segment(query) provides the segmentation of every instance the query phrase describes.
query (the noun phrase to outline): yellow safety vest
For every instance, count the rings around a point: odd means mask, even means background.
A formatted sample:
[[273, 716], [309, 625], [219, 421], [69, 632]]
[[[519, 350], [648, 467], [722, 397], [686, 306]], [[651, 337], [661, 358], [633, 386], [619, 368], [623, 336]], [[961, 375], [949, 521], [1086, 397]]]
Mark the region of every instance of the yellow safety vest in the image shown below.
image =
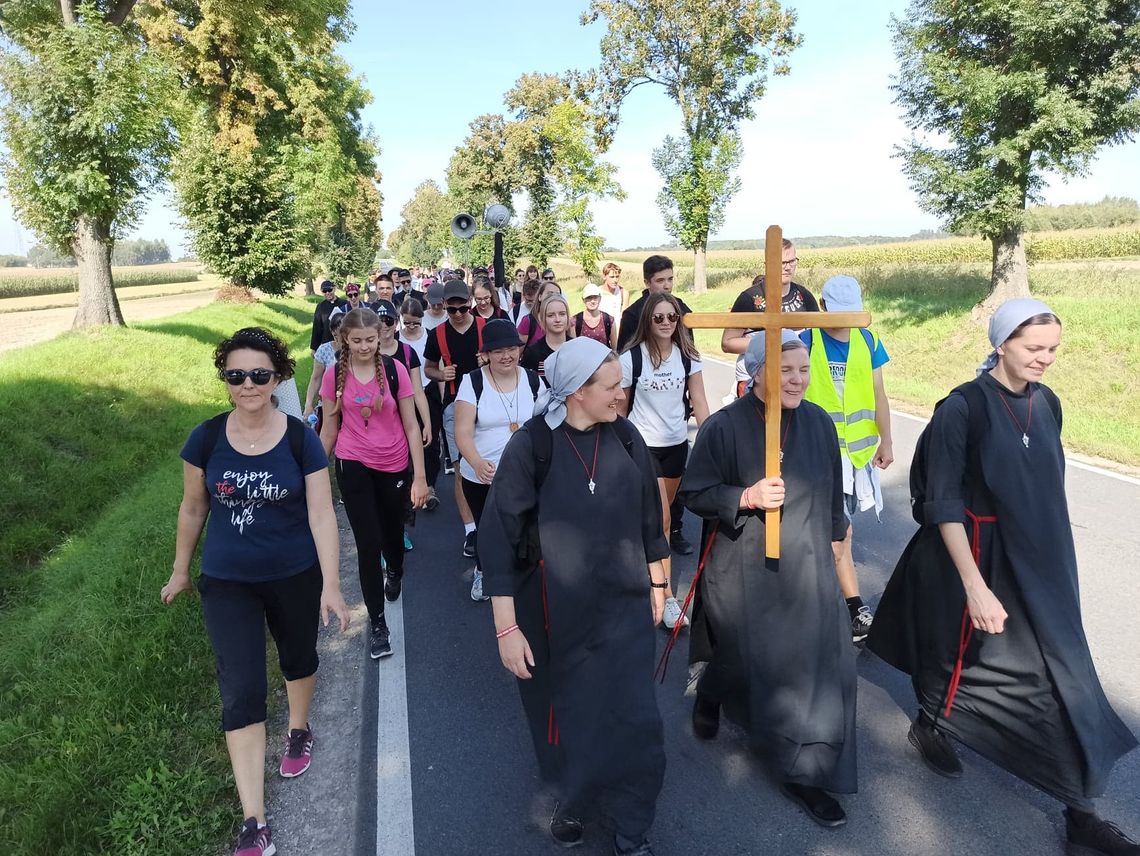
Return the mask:
[[880, 439], [875, 417], [875, 399], [871, 355], [865, 338], [859, 330], [853, 329], [850, 339], [845, 372], [842, 403], [832, 380], [830, 367], [821, 330], [812, 329], [812, 345], [810, 357], [810, 379], [805, 398], [823, 408], [831, 418], [836, 428], [841, 453], [849, 459], [855, 468], [862, 468], [872, 460]]

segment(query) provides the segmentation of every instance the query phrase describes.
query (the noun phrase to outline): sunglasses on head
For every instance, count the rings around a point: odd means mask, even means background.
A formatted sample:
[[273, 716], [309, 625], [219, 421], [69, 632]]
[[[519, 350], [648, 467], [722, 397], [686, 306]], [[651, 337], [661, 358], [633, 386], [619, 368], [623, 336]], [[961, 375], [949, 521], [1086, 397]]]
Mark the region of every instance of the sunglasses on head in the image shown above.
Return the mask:
[[671, 323], [676, 322], [679, 316], [674, 312], [670, 312], [668, 313], [656, 313], [652, 315], [652, 321], [657, 324], [662, 324], [666, 322]]
[[450, 314], [467, 314], [472, 308], [468, 305], [463, 305], [461, 306], [447, 306], [446, 311]]
[[247, 377], [256, 385], [260, 386], [268, 384], [272, 379], [278, 376], [277, 372], [269, 369], [259, 368], [248, 371], [240, 369], [225, 369], [220, 373], [230, 386], [238, 386], [243, 385]]

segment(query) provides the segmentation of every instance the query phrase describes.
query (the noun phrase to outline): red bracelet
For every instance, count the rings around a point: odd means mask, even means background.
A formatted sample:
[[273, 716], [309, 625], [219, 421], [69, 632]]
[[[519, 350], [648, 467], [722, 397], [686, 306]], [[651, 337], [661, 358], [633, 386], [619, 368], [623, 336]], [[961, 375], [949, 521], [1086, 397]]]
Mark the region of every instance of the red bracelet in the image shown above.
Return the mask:
[[517, 624], [514, 624], [496, 633], [496, 639], [501, 639], [515, 631], [519, 629]]

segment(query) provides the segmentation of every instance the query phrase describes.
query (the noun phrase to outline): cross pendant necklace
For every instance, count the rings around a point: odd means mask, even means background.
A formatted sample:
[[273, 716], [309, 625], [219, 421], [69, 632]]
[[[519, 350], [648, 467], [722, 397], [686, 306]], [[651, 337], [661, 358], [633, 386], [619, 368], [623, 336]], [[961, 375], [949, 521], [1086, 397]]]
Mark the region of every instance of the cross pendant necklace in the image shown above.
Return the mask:
[[1028, 399], [1029, 399], [1026, 424], [1022, 426], [1002, 392], [998, 391], [999, 398], [1009, 414], [1017, 429], [1021, 431], [1021, 439], [1023, 446], [1028, 450], [1029, 444], [1028, 430], [1030, 429], [1032, 418], [1033, 396], [1033, 389], [1028, 389]]
[[588, 468], [583, 458], [567, 431], [564, 435], [581, 464], [588, 477], [588, 482], [587, 486], [591, 495], [595, 494], [596, 485], [594, 478], [596, 471], [601, 429], [595, 426], [595, 446], [592, 467]]

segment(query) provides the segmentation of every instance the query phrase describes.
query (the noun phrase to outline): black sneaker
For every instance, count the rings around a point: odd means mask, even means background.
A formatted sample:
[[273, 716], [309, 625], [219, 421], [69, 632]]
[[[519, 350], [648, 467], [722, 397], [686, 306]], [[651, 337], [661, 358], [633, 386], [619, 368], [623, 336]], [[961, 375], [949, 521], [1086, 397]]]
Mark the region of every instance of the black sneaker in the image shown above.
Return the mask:
[[583, 837], [583, 825], [580, 819], [566, 814], [560, 814], [561, 804], [556, 804], [549, 826], [550, 836], [560, 846], [566, 848], [576, 847], [582, 843]]
[[686, 539], [680, 530], [671, 533], [670, 544], [672, 552], [686, 556], [691, 555], [694, 551], [692, 544]]
[[475, 558], [476, 554], [477, 530], [473, 530], [466, 534], [463, 545], [463, 556], [467, 558]]
[[430, 512], [435, 510], [440, 506], [440, 501], [434, 487], [429, 487], [428, 494], [425, 504], [425, 509]]
[[614, 856], [654, 856], [654, 853], [648, 841], [644, 840], [640, 843], [631, 848], [622, 847], [615, 835], [613, 850]]
[[859, 607], [856, 613], [851, 616], [852, 620], [852, 639], [853, 643], [858, 644], [863, 643], [869, 634], [873, 621], [873, 616], [869, 607], [864, 605]]
[[402, 575], [398, 575], [390, 568], [385, 571], [384, 590], [385, 599], [389, 602], [394, 602], [398, 600], [400, 596], [402, 588]]
[[1140, 856], [1140, 845], [1121, 831], [1116, 825], [1093, 814], [1065, 809], [1067, 841], [1069, 845], [1068, 852], [1074, 856]]
[[825, 791], [819, 788], [790, 783], [783, 783], [781, 790], [786, 796], [801, 807], [810, 818], [818, 824], [824, 827], [833, 828], [845, 825], [847, 821], [847, 816], [839, 803]]
[[908, 740], [919, 753], [923, 760], [930, 769], [942, 776], [955, 779], [961, 777], [963, 770], [961, 763], [954, 749], [947, 738], [928, 719], [924, 713], [920, 712], [908, 732]]
[[373, 623], [369, 639], [370, 655], [372, 659], [376, 659], [391, 656], [393, 652], [390, 643], [390, 633], [383, 618], [378, 621]]

